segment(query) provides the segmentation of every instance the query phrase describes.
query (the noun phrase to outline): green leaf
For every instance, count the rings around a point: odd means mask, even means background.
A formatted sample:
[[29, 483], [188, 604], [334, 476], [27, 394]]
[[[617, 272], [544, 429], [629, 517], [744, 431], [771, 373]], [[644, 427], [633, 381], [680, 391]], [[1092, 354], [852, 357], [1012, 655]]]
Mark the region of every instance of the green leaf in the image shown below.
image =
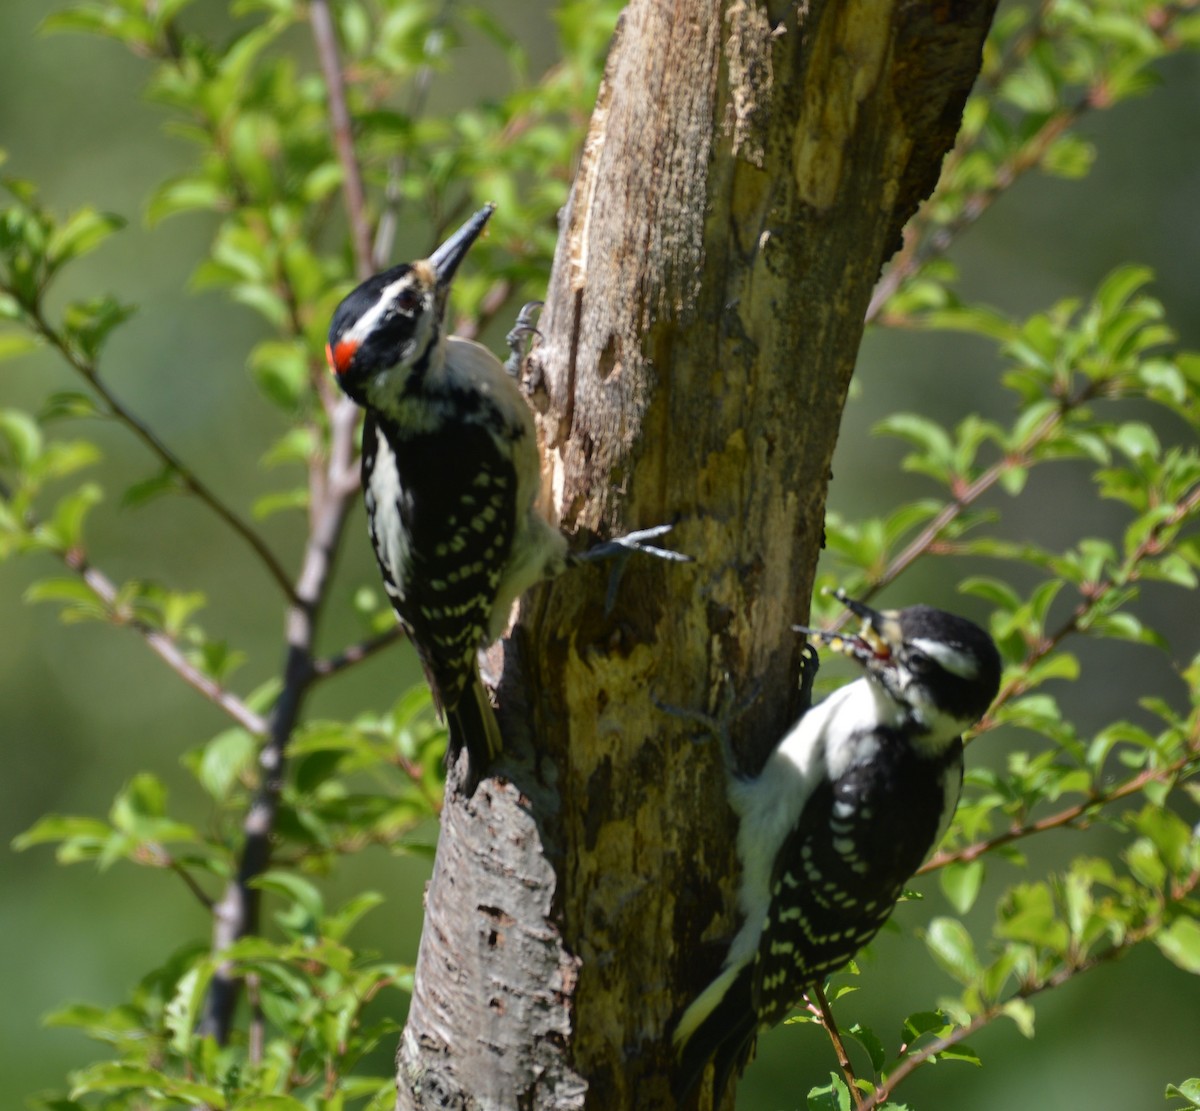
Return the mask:
[[1075, 134], [1068, 132], [1054, 141], [1044, 155], [1042, 161], [1043, 170], [1052, 175], [1073, 180], [1083, 178], [1089, 173], [1096, 158], [1096, 148], [1094, 144]]
[[252, 513], [257, 521], [282, 511], [307, 509], [309, 501], [309, 491], [307, 486], [300, 486], [286, 491], [280, 491], [265, 495], [255, 500], [252, 507]]
[[1035, 1013], [1031, 1004], [1026, 999], [1013, 999], [1004, 1004], [1001, 1009], [1001, 1013], [1012, 1020], [1025, 1037], [1030, 1038], [1034, 1036], [1034, 1023]]
[[211, 976], [211, 966], [208, 961], [190, 969], [177, 981], [175, 992], [165, 1008], [164, 1025], [171, 1034], [171, 1045], [178, 1052], [185, 1055], [190, 1052], [192, 1041], [196, 1036], [197, 1026]]
[[13, 848], [17, 851], [23, 851], [38, 844], [55, 843], [76, 839], [106, 839], [111, 831], [107, 824], [97, 819], [54, 815], [50, 815], [41, 819], [28, 830], [13, 839]]
[[227, 205], [227, 198], [224, 189], [216, 182], [200, 177], [187, 176], [168, 181], [152, 194], [147, 204], [146, 219], [149, 226], [153, 227], [169, 216], [184, 212], [197, 210], [218, 211]]
[[42, 346], [42, 341], [33, 335], [22, 332], [5, 330], [0, 332], [0, 360], [17, 357], [38, 349]]
[[851, 1095], [845, 1082], [839, 1075], [830, 1072], [830, 1081], [827, 1085], [814, 1087], [808, 1092], [807, 1103], [808, 1111], [851, 1111]]
[[74, 302], [67, 306], [63, 316], [64, 332], [80, 349], [87, 359], [95, 359], [111, 331], [130, 318], [136, 310], [134, 306], [122, 304], [107, 295], [79, 302]]
[[1112, 435], [1112, 443], [1133, 461], [1144, 459], [1155, 460], [1160, 456], [1162, 449], [1158, 438], [1149, 426], [1140, 422], [1126, 422], [1119, 426]]
[[1187, 972], [1200, 975], [1200, 923], [1191, 918], [1180, 917], [1154, 936], [1154, 941], [1162, 953], [1178, 967]]
[[859, 1043], [867, 1052], [870, 1058], [872, 1067], [877, 1074], [881, 1072], [887, 1060], [887, 1051], [881, 1039], [870, 1029], [858, 1023], [854, 1023], [845, 1033]]
[[87, 513], [104, 498], [102, 490], [96, 483], [86, 483], [77, 490], [59, 500], [54, 509], [50, 519], [42, 527], [39, 532], [51, 538], [56, 547], [65, 551], [80, 547], [82, 543], [83, 526]]
[[87, 1067], [73, 1074], [72, 1099], [91, 1093], [141, 1090], [149, 1094], [155, 1093], [196, 1106], [207, 1105], [220, 1111], [228, 1107], [224, 1093], [217, 1088], [177, 1078], [151, 1068], [115, 1062], [106, 1062]]
[[187, 761], [202, 786], [214, 799], [223, 800], [228, 798], [242, 774], [253, 766], [257, 750], [257, 743], [251, 734], [239, 727], [220, 733], [200, 749], [198, 753], [189, 754]]
[[103, 418], [106, 414], [100, 409], [92, 396], [76, 391], [57, 391], [48, 397], [40, 412], [40, 420], [45, 423], [61, 419], [76, 418]]
[[32, 603], [47, 602], [59, 602], [95, 610], [95, 615], [102, 618], [107, 616], [108, 610], [88, 585], [83, 580], [72, 578], [54, 578], [37, 581], [29, 586], [24, 595], [25, 600]]
[[179, 473], [173, 466], [165, 465], [158, 473], [149, 478], [135, 483], [126, 488], [121, 498], [121, 507], [130, 508], [140, 506], [163, 495], [181, 493], [185, 491], [186, 487]]
[[977, 576], [965, 579], [959, 585], [960, 592], [980, 597], [992, 603], [995, 607], [1010, 611], [1017, 611], [1021, 606], [1020, 597], [1010, 585], [1000, 580], [988, 577]]
[[52, 269], [92, 251], [114, 232], [124, 227], [125, 221], [120, 217], [113, 214], [98, 212], [88, 206], [75, 212], [55, 230], [48, 241], [46, 253]]
[[41, 456], [43, 448], [43, 439], [41, 431], [35, 420], [26, 413], [13, 409], [0, 409], [0, 462], [9, 462], [19, 470], [26, 469]]
[[926, 931], [926, 944], [941, 967], [961, 983], [969, 983], [979, 974], [979, 966], [971, 936], [960, 921], [939, 916], [931, 922]]
[[936, 1036], [941, 1036], [948, 1031], [949, 1027], [946, 1016], [941, 1011], [918, 1011], [907, 1016], [902, 1027], [901, 1040], [905, 1045], [909, 1046], [923, 1036], [930, 1033]]
[[1009, 890], [994, 928], [996, 936], [1022, 942], [1057, 953], [1064, 951], [1069, 941], [1067, 926], [1058, 917], [1050, 889], [1045, 883], [1017, 884]]
[[981, 1067], [982, 1062], [977, 1052], [972, 1048], [964, 1043], [960, 1043], [948, 1047], [936, 1054], [938, 1061], [948, 1061], [955, 1060]]
[[365, 891], [350, 900], [333, 915], [322, 921], [322, 934], [333, 941], [342, 941], [358, 921], [370, 911], [384, 902], [383, 895], [374, 891]]
[[1116, 269], [1105, 279], [1095, 297], [1096, 302], [1105, 317], [1111, 317], [1128, 304], [1130, 300], [1136, 292], [1153, 281], [1154, 273], [1149, 267], [1134, 265], [1126, 265]]
[[939, 881], [943, 892], [958, 914], [966, 914], [976, 901], [985, 873], [985, 865], [981, 859], [967, 862], [953, 862], [940, 870]]
[[281, 1095], [257, 1095], [238, 1101], [229, 1111], [309, 1111], [307, 1106], [291, 1096]]
[[1166, 1087], [1165, 1099], [1179, 1098], [1189, 1102], [1192, 1107], [1200, 1109], [1200, 1079], [1192, 1078], [1185, 1081], [1180, 1085], [1170, 1084]]
[[318, 888], [308, 881], [297, 875], [279, 870], [272, 870], [264, 873], [252, 882], [254, 886], [265, 891], [272, 891], [283, 896], [302, 908], [314, 924], [323, 917], [324, 911], [323, 899]]
[[307, 353], [303, 345], [297, 342], [268, 341], [259, 344], [253, 349], [249, 361], [249, 368], [252, 376], [266, 397], [276, 405], [290, 412], [298, 409], [306, 398], [310, 387], [310, 371]]

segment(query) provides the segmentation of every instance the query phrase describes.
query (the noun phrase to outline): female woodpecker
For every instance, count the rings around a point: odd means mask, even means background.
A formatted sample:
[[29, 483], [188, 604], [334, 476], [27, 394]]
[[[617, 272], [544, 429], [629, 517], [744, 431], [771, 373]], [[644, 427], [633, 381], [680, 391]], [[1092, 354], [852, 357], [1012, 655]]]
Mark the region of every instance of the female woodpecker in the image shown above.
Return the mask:
[[[942, 837], [958, 802], [963, 772], [961, 733], [985, 714], [999, 687], [1000, 657], [989, 635], [967, 620], [924, 605], [880, 613], [837, 592], [840, 600], [864, 621], [859, 634], [844, 636], [800, 628], [863, 666], [866, 674], [807, 711], [781, 740], [755, 775], [743, 772], [725, 744], [729, 802], [740, 820], [736, 850], [741, 868], [738, 901], [743, 923], [730, 945], [720, 973], [683, 1014], [674, 1031], [677, 1093], [681, 1099], [698, 1081], [710, 1059], [715, 1064], [714, 1092], [721, 1093], [732, 1070], [743, 1067], [755, 1034], [780, 1022], [800, 1000], [806, 988], [844, 966], [878, 931], [893, 910], [905, 884]], [[801, 687], [810, 692], [817, 658], [809, 648]]]
[[471, 789], [502, 747], [498, 724], [478, 674], [477, 651], [503, 632], [514, 600], [537, 580], [563, 567], [567, 541], [534, 507], [540, 491], [540, 462], [532, 413], [517, 384], [494, 354], [475, 342], [445, 334], [445, 312], [452, 277], [494, 210], [491, 205], [480, 210], [425, 260], [399, 265], [368, 279], [340, 302], [331, 324], [326, 356], [341, 388], [366, 411], [361, 468], [370, 537], [389, 598], [400, 621], [412, 639], [449, 728], [448, 763], [466, 746]]

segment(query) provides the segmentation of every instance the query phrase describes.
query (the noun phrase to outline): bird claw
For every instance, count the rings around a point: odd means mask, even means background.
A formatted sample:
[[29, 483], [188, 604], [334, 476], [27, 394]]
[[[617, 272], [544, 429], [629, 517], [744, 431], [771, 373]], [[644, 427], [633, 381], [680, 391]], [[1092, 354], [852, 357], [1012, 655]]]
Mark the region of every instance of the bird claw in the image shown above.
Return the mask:
[[581, 561], [591, 562], [612, 558], [626, 558], [634, 552], [640, 552], [675, 562], [693, 562], [692, 557], [674, 550], [651, 545], [646, 543], [668, 533], [674, 528], [673, 524], [664, 524], [634, 531], [624, 535], [600, 542], [577, 557]]
[[712, 738], [716, 738], [720, 744], [725, 767], [734, 776], [745, 778], [749, 773], [743, 768], [732, 743], [731, 728], [754, 704], [761, 694], [763, 683], [758, 679], [747, 697], [738, 699], [730, 684], [726, 681], [720, 707], [715, 715], [663, 702], [655, 695], [651, 695], [652, 704], [663, 712], [700, 726], [706, 736], [692, 738], [693, 743], [705, 743]]
[[692, 557], [676, 551], [651, 545], [647, 542], [669, 533], [674, 528], [671, 523], [638, 530], [598, 543], [586, 551], [572, 557], [575, 563], [588, 563], [612, 559], [616, 561], [609, 579], [605, 602], [605, 614], [610, 614], [615, 604], [616, 593], [629, 558], [636, 552], [675, 562], [693, 562]]
[[543, 301], [531, 301], [524, 304], [518, 313], [515, 323], [506, 336], [506, 343], [511, 353], [505, 364], [505, 369], [511, 376], [519, 378], [525, 356], [525, 340], [530, 337], [542, 337], [540, 333], [533, 323], [534, 319], [544, 305]]
[[819, 655], [815, 646], [807, 640], [801, 649], [800, 669], [798, 679], [798, 685], [801, 696], [801, 715], [806, 714], [813, 704], [813, 687], [820, 665]]

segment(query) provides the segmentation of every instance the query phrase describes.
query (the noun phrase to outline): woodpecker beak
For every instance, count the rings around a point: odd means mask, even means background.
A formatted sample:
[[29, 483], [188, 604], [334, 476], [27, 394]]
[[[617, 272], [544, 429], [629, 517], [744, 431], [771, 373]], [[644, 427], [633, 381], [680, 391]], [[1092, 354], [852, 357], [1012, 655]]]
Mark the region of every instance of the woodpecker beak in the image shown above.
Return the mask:
[[439, 294], [444, 297], [458, 267], [475, 241], [478, 239], [495, 208], [495, 204], [489, 204], [477, 212], [448, 239], [437, 248], [427, 261], [433, 267]]
[[794, 629], [814, 637], [834, 651], [855, 660], [864, 666], [878, 667], [890, 662], [894, 653], [901, 645], [901, 632], [898, 620], [890, 611], [879, 612], [847, 595], [839, 587], [834, 593], [835, 597], [862, 621], [862, 626], [857, 634], [845, 635], [793, 625]]

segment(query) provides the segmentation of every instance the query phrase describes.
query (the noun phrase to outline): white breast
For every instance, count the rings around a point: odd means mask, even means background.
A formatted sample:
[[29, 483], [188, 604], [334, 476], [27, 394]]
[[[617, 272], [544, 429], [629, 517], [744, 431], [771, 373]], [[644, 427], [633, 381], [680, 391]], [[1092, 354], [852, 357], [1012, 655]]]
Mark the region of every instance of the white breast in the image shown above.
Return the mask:
[[733, 964], [747, 960], [755, 953], [772, 897], [771, 884], [775, 857], [796, 824], [814, 786], [825, 778], [839, 778], [854, 763], [872, 758], [876, 741], [868, 735], [881, 725], [898, 725], [903, 719], [902, 710], [877, 684], [864, 677], [841, 688], [803, 715], [769, 757], [760, 775], [752, 780], [734, 779], [729, 786], [729, 801], [740, 819], [737, 848], [743, 871], [739, 895], [740, 908], [746, 919], [732, 945], [726, 963]]

